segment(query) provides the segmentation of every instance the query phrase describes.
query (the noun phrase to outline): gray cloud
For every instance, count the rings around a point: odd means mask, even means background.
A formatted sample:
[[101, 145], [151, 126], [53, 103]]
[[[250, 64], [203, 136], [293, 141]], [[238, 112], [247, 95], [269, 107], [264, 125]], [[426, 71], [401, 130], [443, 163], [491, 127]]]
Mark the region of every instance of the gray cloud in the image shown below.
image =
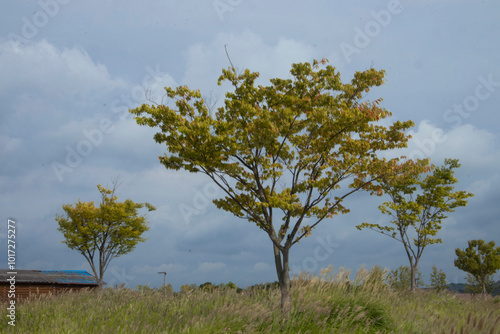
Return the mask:
[[[0, 225], [0, 246], [6, 243], [1, 237], [8, 216], [19, 219], [19, 266], [26, 269], [90, 269], [81, 255], [64, 246], [54, 218], [62, 212], [62, 204], [98, 200], [97, 184], [107, 184], [118, 175], [124, 181], [118, 192], [119, 198], [151, 203], [159, 209], [148, 214], [152, 229], [145, 234], [148, 239], [131, 253], [113, 261], [105, 279], [112, 284], [161, 286], [164, 278], [157, 271], [168, 271], [167, 279], [177, 290], [183, 283], [234, 282], [241, 286], [276, 280], [270, 238], [255, 226], [216, 209], [211, 201], [214, 197], [209, 178], [182, 171], [168, 171], [157, 162], [166, 149], [153, 141], [154, 130], [137, 126], [127, 110], [148, 102], [143, 93], [149, 88], [155, 101], [162, 100], [162, 86], [188, 85], [221, 104], [228, 85], [215, 85], [222, 69], [230, 65], [223, 48], [226, 44], [232, 61], [240, 69], [248, 68], [261, 73], [261, 85], [273, 77], [289, 77], [290, 63], [327, 57], [340, 71], [344, 81], [349, 81], [354, 72], [372, 67], [387, 70], [386, 84], [370, 92], [368, 99], [384, 98], [383, 106], [393, 113], [391, 120], [415, 120], [416, 126], [406, 154], [428, 156], [439, 166], [445, 157], [459, 158], [463, 166], [457, 173], [460, 187], [476, 194], [467, 207], [449, 215], [440, 234], [445, 244], [430, 247], [423, 255], [421, 269], [427, 276], [433, 263], [446, 271], [450, 280], [463, 281], [464, 274], [453, 267], [454, 248], [464, 247], [470, 238], [492, 239], [498, 235], [499, 163], [498, 131], [500, 88], [493, 83], [492, 92], [478, 87], [484, 79], [500, 83], [498, 33], [498, 2], [440, 1], [400, 1], [401, 10], [385, 27], [375, 18], [395, 1], [363, 1], [335, 3], [220, 1], [232, 7], [222, 12], [212, 2], [196, 3], [122, 1], [119, 6], [110, 2], [52, 0], [60, 7], [42, 8], [39, 3], [9, 2], [0, 15], [0, 209], [4, 218]], [[354, 226], [362, 222], [383, 222], [385, 218], [376, 210], [382, 199], [359, 192], [346, 201], [352, 212], [320, 224], [311, 236], [292, 249], [291, 266], [312, 271], [331, 264], [356, 270], [361, 264], [396, 267], [407, 262], [401, 245], [371, 231], [357, 231]], [[378, 22], [381, 30], [347, 62], [339, 46], [343, 42], [355, 45], [356, 26], [362, 31]], [[53, 168], [59, 162], [59, 175]], [[334, 247], [321, 246], [329, 241]]]

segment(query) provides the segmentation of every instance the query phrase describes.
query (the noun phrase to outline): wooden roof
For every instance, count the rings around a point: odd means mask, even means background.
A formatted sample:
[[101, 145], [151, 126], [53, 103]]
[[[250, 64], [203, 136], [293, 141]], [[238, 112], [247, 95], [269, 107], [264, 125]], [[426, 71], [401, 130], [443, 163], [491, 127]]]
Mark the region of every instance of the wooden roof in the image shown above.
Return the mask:
[[94, 285], [98, 285], [96, 278], [85, 271], [81, 270], [49, 270], [51, 271], [43, 270], [16, 270], [0, 269], [0, 284], [10, 284], [7, 280], [14, 274], [9, 274], [9, 272], [18, 272], [15, 275], [15, 279], [16, 284], [59, 284], [66, 285], [64, 284]]

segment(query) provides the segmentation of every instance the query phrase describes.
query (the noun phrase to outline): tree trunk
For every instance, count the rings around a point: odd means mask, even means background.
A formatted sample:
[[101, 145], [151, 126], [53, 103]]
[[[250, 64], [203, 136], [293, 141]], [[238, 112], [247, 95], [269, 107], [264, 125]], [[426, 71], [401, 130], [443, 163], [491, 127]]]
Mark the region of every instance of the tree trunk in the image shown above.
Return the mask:
[[[94, 264], [93, 259], [87, 258], [87, 260], [89, 264], [91, 267], [93, 273], [98, 283], [98, 289], [102, 289], [103, 283], [103, 275], [99, 275]], [[101, 270], [101, 268], [98, 269]]]
[[416, 276], [418, 269], [418, 264], [420, 259], [420, 255], [419, 255], [415, 258], [413, 258], [407, 251], [410, 264], [410, 287], [412, 292], [415, 292], [417, 288], [416, 280]]
[[273, 244], [274, 250], [275, 261], [277, 273], [281, 294], [281, 310], [284, 315], [289, 315], [291, 308], [290, 288], [289, 265], [289, 249], [286, 247], [282, 254], [277, 246]]
[[416, 291], [416, 270], [417, 272], [416, 264], [411, 263], [410, 270], [410, 279], [411, 291], [414, 292]]
[[102, 289], [103, 285], [103, 281], [104, 273], [105, 269], [104, 268], [105, 264], [103, 259], [104, 255], [102, 251], [100, 251], [99, 270], [99, 276], [97, 277], [98, 281], [98, 289]]

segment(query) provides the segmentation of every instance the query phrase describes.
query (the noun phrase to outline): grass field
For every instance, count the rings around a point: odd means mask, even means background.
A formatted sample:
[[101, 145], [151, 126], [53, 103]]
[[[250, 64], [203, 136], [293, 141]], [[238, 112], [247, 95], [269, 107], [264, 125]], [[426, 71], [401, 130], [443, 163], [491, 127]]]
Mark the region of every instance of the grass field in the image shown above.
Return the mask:
[[302, 275], [292, 280], [292, 311], [289, 317], [283, 318], [280, 311], [280, 291], [275, 288], [264, 289], [254, 288], [238, 292], [230, 288], [207, 291], [199, 288], [192, 291], [166, 294], [158, 291], [135, 291], [128, 289], [108, 289], [39, 297], [18, 304], [16, 310], [16, 327], [8, 326], [7, 309], [2, 307], [0, 313], [3, 320], [0, 326], [0, 332], [33, 333], [343, 333], [500, 333], [500, 305], [500, 296], [484, 298], [479, 297], [471, 298], [457, 293], [424, 291], [415, 293], [389, 290], [372, 271], [359, 270], [354, 281], [349, 282], [345, 279], [347, 272], [341, 269], [340, 273], [332, 275], [331, 268], [322, 272], [321, 277]]

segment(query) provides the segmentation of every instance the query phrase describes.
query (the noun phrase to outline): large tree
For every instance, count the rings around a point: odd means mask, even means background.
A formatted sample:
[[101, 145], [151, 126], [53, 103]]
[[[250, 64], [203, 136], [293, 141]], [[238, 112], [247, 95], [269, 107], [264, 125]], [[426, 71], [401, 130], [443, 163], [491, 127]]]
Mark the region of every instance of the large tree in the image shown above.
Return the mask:
[[457, 258], [454, 262], [454, 265], [458, 268], [470, 274], [480, 286], [482, 294], [486, 294], [493, 276], [500, 268], [500, 247], [495, 247], [495, 242], [491, 240], [488, 244], [484, 240], [478, 239], [480, 240], [472, 240], [468, 241], [468, 247], [464, 250], [457, 248], [455, 251]]
[[[441, 238], [434, 238], [442, 226], [442, 221], [447, 218], [446, 213], [455, 211], [457, 207], [466, 206], [468, 197], [474, 196], [466, 191], [454, 191], [454, 184], [458, 182], [453, 171], [461, 166], [456, 159], [445, 159], [444, 166], [437, 168], [432, 165], [428, 168], [415, 168], [402, 174], [380, 178], [379, 182], [383, 190], [391, 200], [378, 207], [382, 213], [391, 216], [390, 226], [368, 223], [364, 223], [357, 226], [358, 229], [367, 228], [396, 239], [402, 243], [410, 264], [411, 274], [411, 290], [414, 291], [417, 287], [415, 279], [418, 265], [424, 250], [429, 245], [443, 242]], [[419, 160], [421, 167], [425, 167], [425, 160]], [[423, 175], [433, 169], [433, 173], [428, 175], [424, 179]]]
[[117, 201], [118, 197], [114, 195], [116, 188], [116, 181], [112, 190], [97, 185], [98, 189], [101, 194], [101, 203], [97, 208], [93, 202], [85, 202], [79, 201], [74, 204], [63, 205], [66, 216], [57, 215], [55, 219], [59, 225], [58, 230], [63, 233], [65, 239], [63, 242], [71, 249], [76, 250], [86, 258], [98, 282], [100, 288], [103, 284], [103, 276], [112, 258], [118, 257], [133, 250], [138, 243], [146, 240], [141, 236], [145, 231], [149, 230], [148, 223], [145, 217], [138, 214], [139, 209], [146, 207], [151, 211], [156, 209], [148, 203], [136, 203], [129, 199], [122, 202]]
[[343, 84], [339, 74], [333, 66], [325, 66], [326, 60], [318, 62], [292, 64], [291, 79], [271, 79], [269, 86], [255, 85], [259, 74], [248, 70], [238, 74], [234, 67], [223, 70], [218, 82], [229, 81], [234, 88], [234, 92], [227, 92], [224, 105], [213, 114], [198, 90], [191, 90], [187, 87], [165, 88], [167, 97], [175, 101], [175, 106], [159, 104], [144, 105], [131, 111], [138, 124], [161, 128], [154, 136], [156, 142], [165, 144], [168, 152], [158, 160], [167, 168], [205, 174], [224, 191], [225, 197], [213, 201], [217, 207], [255, 224], [267, 234], [272, 243], [276, 270], [281, 291], [281, 306], [286, 314], [290, 304], [289, 253], [291, 247], [310, 234], [321, 221], [350, 210], [342, 204], [345, 198], [361, 189], [380, 195], [382, 190], [372, 182], [383, 176], [398, 172], [401, 167], [397, 159], [388, 160], [377, 156], [378, 152], [406, 146], [407, 138], [404, 131], [414, 125], [412, 121], [396, 122], [388, 127], [376, 123], [391, 114], [379, 106], [381, 98], [371, 102], [362, 97], [373, 87], [383, 84], [384, 71], [372, 69], [356, 73], [350, 83]]

